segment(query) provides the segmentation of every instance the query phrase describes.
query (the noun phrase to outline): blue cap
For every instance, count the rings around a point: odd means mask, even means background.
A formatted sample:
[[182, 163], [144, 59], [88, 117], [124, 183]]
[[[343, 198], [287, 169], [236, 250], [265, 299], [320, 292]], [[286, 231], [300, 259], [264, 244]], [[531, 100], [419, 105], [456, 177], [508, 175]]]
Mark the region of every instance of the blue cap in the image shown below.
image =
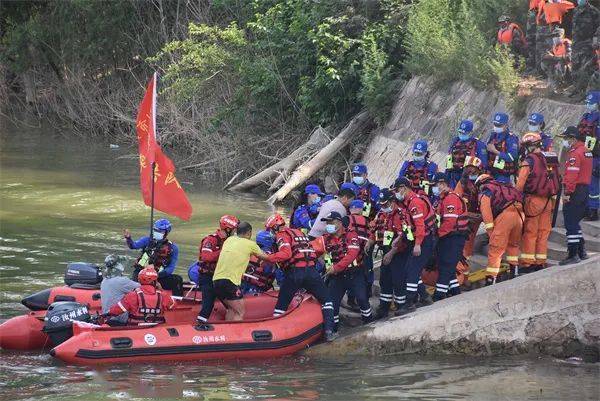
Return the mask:
[[494, 115], [493, 122], [495, 124], [505, 125], [508, 124], [509, 118], [509, 116], [505, 113], [497, 113]]
[[411, 183], [409, 179], [404, 176], [403, 176], [396, 178], [396, 179], [393, 185], [393, 188], [398, 188], [402, 186], [409, 187], [411, 186]]
[[349, 182], [345, 182], [340, 186], [340, 190], [347, 189], [349, 189], [353, 191], [355, 195], [358, 194], [359, 190], [357, 186], [353, 183]]
[[366, 174], [367, 172], [367, 167], [366, 165], [361, 163], [358, 163], [354, 165], [352, 170], [352, 174]]
[[322, 200], [323, 204], [324, 203], [335, 198], [335, 195], [331, 194], [325, 194]]
[[416, 152], [427, 153], [428, 149], [428, 145], [426, 140], [419, 140], [415, 142], [413, 146], [413, 153]]
[[442, 172], [437, 172], [433, 177], [432, 183], [444, 182], [448, 183], [448, 178], [446, 174]]
[[263, 249], [269, 249], [273, 247], [274, 243], [274, 239], [272, 235], [269, 231], [264, 230], [257, 232], [256, 238], [256, 242], [262, 250]]
[[459, 125], [458, 131], [462, 133], [469, 133], [473, 131], [473, 122], [470, 120], [462, 120]]
[[381, 204], [385, 203], [393, 199], [394, 195], [390, 189], [386, 188], [382, 188], [384, 189], [381, 189], [378, 202]]
[[590, 91], [587, 96], [586, 99], [586, 104], [600, 104], [600, 91]]
[[530, 115], [528, 121], [529, 124], [536, 125], [541, 125], [544, 121], [544, 116], [540, 113], [533, 113], [531, 114]]
[[349, 204], [349, 208], [354, 208], [363, 209], [364, 207], [364, 201], [359, 199], [356, 199], [350, 202], [352, 203]]
[[310, 184], [306, 186], [304, 192], [306, 194], [314, 194], [323, 195], [323, 194], [318, 185], [314, 184]]

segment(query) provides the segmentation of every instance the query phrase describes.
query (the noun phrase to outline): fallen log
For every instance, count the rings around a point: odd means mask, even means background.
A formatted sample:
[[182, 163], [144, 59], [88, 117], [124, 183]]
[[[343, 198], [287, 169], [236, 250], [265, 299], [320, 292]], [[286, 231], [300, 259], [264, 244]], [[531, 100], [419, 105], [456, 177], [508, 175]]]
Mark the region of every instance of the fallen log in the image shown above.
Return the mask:
[[227, 190], [243, 172], [245, 170], [241, 169], [232, 177], [222, 189], [223, 190]]
[[231, 187], [229, 190], [241, 192], [250, 190], [260, 185], [266, 184], [270, 180], [276, 179], [269, 189], [272, 191], [279, 185], [283, 183], [284, 177], [288, 176], [295, 167], [305, 158], [318, 149], [323, 147], [329, 140], [326, 129], [319, 126], [313, 132], [306, 143], [295, 150], [285, 158], [269, 167], [239, 183]]
[[341, 150], [358, 134], [362, 134], [370, 130], [373, 124], [373, 120], [367, 111], [362, 111], [350, 121], [337, 137], [334, 138], [328, 145], [323, 148], [313, 157], [298, 167], [283, 186], [272, 195], [268, 200], [271, 203], [281, 202], [291, 191], [301, 185], [318, 171]]

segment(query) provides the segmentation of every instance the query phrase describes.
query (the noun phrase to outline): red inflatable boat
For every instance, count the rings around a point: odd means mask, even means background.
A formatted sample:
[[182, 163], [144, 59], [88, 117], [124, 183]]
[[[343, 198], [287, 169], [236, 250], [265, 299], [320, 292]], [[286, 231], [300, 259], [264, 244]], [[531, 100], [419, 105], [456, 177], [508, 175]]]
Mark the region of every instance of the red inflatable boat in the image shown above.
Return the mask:
[[277, 299], [269, 294], [246, 298], [246, 314], [242, 322], [225, 322], [223, 310], [216, 318], [206, 325], [198, 326], [189, 323], [195, 316], [183, 322], [176, 323], [172, 321], [165, 324], [150, 326], [115, 327], [97, 326], [86, 323], [74, 322], [72, 336], [50, 351], [51, 355], [71, 364], [90, 365], [112, 363], [152, 361], [177, 361], [211, 359], [256, 358], [276, 357], [291, 354], [305, 348], [319, 339], [322, 334], [322, 318], [321, 305], [310, 295], [296, 296], [286, 313], [276, 318], [271, 317]]

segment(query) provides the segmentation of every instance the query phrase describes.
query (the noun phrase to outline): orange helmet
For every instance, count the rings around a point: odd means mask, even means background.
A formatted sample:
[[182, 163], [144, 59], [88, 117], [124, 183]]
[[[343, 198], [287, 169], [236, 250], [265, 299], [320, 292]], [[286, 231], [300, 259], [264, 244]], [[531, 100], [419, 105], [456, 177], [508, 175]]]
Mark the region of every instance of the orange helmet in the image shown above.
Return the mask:
[[285, 221], [281, 215], [277, 213], [275, 213], [268, 218], [265, 223], [265, 227], [267, 230], [271, 230], [285, 225]]
[[522, 143], [525, 144], [536, 144], [541, 143], [542, 139], [540, 134], [538, 133], [533, 132], [529, 132], [525, 134], [524, 134], [522, 138]]
[[138, 278], [138, 282], [143, 285], [148, 285], [154, 283], [158, 278], [158, 274], [156, 270], [153, 265], [149, 265], [142, 269], [139, 273]]
[[481, 159], [475, 156], [466, 156], [465, 158], [463, 167], [470, 167], [468, 166], [475, 167], [481, 170], [482, 166], [482, 162]]
[[493, 178], [491, 175], [487, 174], [482, 174], [476, 179], [475, 184], [476, 186], [480, 186], [481, 185], [494, 179]]
[[225, 215], [221, 217], [219, 221], [221, 230], [222, 229], [236, 229], [239, 223], [239, 222], [238, 218], [232, 215]]

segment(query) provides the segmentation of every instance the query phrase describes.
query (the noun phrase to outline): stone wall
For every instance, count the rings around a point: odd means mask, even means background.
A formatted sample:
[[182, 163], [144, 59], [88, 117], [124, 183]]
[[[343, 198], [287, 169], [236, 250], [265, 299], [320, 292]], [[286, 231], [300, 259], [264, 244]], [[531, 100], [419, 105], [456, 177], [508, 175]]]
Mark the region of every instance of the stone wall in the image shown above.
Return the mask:
[[580, 264], [560, 267], [554, 267], [460, 295], [420, 309], [408, 315], [370, 324], [342, 337], [336, 342], [315, 347], [311, 352], [315, 355], [332, 354], [372, 354], [381, 355], [403, 353], [444, 353], [485, 355], [534, 352], [563, 357], [592, 354], [591, 359], [598, 358], [598, 347], [600, 340], [600, 257], [596, 256]]
[[[398, 96], [391, 116], [386, 125], [372, 134], [372, 140], [362, 159], [369, 168], [369, 177], [371, 181], [383, 186], [391, 184], [397, 175], [403, 160], [410, 159], [412, 143], [418, 139], [428, 139], [432, 159], [444, 167], [446, 154], [450, 140], [455, 135], [458, 122], [465, 117], [473, 119], [477, 135], [483, 140], [487, 140], [491, 127], [490, 122], [494, 113], [498, 111], [507, 111], [504, 102], [497, 92], [477, 90], [465, 83], [457, 82], [446, 88], [437, 87], [431, 78], [415, 77], [406, 83]], [[541, 98], [530, 100], [522, 114], [518, 119], [511, 118], [510, 124], [515, 133], [522, 134], [527, 125], [527, 115], [532, 112], [540, 112], [545, 115], [548, 130], [553, 134], [557, 134], [568, 125], [574, 125], [586, 108], [582, 105], [574, 105]]]

